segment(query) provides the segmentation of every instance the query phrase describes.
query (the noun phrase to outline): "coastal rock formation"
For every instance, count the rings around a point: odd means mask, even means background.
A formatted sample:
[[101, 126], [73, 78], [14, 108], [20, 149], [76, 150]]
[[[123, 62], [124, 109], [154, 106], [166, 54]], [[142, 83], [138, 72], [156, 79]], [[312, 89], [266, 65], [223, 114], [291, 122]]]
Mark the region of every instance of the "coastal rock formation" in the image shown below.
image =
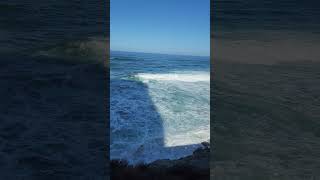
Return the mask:
[[111, 179], [115, 180], [134, 179], [144, 180], [145, 179], [153, 179], [158, 180], [162, 179], [171, 180], [193, 180], [195, 179], [200, 180], [209, 179], [210, 170], [209, 169], [209, 160], [210, 150], [209, 146], [204, 146], [204, 148], [200, 148], [194, 151], [192, 155], [175, 160], [170, 160], [168, 159], [155, 161], [149, 164], [130, 165], [125, 161], [115, 160], [111, 161]]

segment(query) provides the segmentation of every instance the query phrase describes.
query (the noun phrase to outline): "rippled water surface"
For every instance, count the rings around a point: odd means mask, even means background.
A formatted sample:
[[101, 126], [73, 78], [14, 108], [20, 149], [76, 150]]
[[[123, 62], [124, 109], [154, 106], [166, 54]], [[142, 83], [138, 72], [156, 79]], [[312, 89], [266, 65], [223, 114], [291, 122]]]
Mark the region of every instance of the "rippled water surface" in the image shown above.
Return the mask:
[[209, 73], [209, 57], [181, 56], [157, 54], [115, 52], [111, 52], [111, 105], [111, 158], [115, 158], [126, 159], [131, 162], [150, 162], [159, 159], [175, 159], [190, 154], [201, 142], [209, 140], [209, 118], [210, 114], [209, 105], [209, 83], [210, 78]]
[[103, 64], [106, 60], [107, 37], [108, 30], [107, 22], [106, 1], [93, 0], [89, 1], [60, 1], [52, 0], [44, 1], [36, 0], [32, 1], [22, 0], [2, 0], [0, 4], [0, 96], [1, 100], [0, 111], [0, 140], [1, 144], [0, 151], [0, 169], [1, 179], [106, 179], [108, 170], [108, 132], [106, 128], [105, 93], [107, 86], [106, 75]]

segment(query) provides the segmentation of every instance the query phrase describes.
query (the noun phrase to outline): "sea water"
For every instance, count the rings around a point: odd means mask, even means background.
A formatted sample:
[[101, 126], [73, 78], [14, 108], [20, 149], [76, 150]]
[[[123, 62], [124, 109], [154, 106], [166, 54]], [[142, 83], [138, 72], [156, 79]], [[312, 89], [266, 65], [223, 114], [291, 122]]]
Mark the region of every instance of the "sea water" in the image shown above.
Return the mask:
[[38, 0], [1, 0], [0, 5], [0, 97], [1, 101], [0, 108], [1, 148], [1, 166], [0, 171], [2, 179], [93, 179], [107, 179], [108, 174], [106, 172], [109, 166], [106, 156], [109, 150], [108, 131], [106, 127], [105, 90], [108, 84], [104, 67], [100, 65], [107, 60], [107, 35], [109, 30], [107, 1], [92, 0], [88, 1], [62, 1], [50, 0], [46, 1]]
[[174, 159], [191, 154], [200, 143], [209, 140], [210, 131], [209, 127], [210, 115], [209, 97], [210, 91], [210, 77], [209, 72], [210, 66], [209, 57], [186, 56], [142, 53], [122, 52], [112, 51], [110, 60], [111, 64], [110, 102], [111, 118], [111, 142], [110, 147], [111, 159], [124, 159], [132, 163], [144, 162], [145, 163], [160, 159]]
[[[215, 0], [211, 5], [211, 36], [213, 44], [211, 48], [214, 70], [212, 95], [213, 115], [211, 131], [213, 138], [213, 144], [217, 147], [210, 155], [212, 163], [211, 168], [219, 168], [227, 170], [223, 174], [228, 179], [250, 179], [250, 177], [270, 177], [270, 179], [277, 179], [280, 171], [280, 177], [291, 179], [299, 179], [299, 177], [314, 177], [317, 168], [312, 164], [318, 164], [317, 155], [317, 150], [319, 139], [317, 129], [320, 109], [319, 102], [320, 77], [319, 73], [320, 61], [320, 6], [319, 1], [277, 0], [260, 1], [240, 0]], [[286, 156], [290, 154], [290, 158], [285, 158], [285, 166], [278, 166], [278, 162], [284, 161], [283, 157], [276, 156], [284, 151]], [[234, 164], [239, 162], [245, 164], [238, 173], [233, 173], [240, 169]], [[305, 153], [305, 147], [312, 147], [310, 152]], [[305, 165], [304, 160], [310, 160], [309, 165]], [[218, 176], [212, 175], [213, 180]], [[256, 167], [262, 168], [258, 172]]]

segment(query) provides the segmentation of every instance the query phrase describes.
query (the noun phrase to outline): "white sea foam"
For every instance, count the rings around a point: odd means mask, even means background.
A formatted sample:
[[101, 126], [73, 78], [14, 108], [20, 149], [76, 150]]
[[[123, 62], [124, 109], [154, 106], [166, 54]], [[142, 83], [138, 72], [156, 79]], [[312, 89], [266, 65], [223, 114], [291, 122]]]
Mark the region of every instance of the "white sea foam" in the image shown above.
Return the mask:
[[210, 77], [209, 72], [183, 71], [185, 72], [175, 72], [164, 74], [148, 74], [150, 73], [137, 74], [136, 77], [148, 86], [150, 97], [161, 116], [163, 120], [164, 145], [167, 147], [180, 146], [200, 143], [209, 139], [210, 132], [209, 127], [210, 112], [209, 99]]
[[201, 71], [177, 71], [168, 73], [139, 73], [134, 75], [134, 79], [111, 80], [111, 131], [111, 159], [125, 159], [132, 163], [136, 163], [143, 162], [148, 163], [160, 159], [176, 159], [191, 154], [195, 149], [199, 147], [201, 142], [210, 140], [210, 130], [209, 126], [210, 118], [210, 93], [210, 77], [209, 72]]
[[210, 81], [210, 77], [209, 73], [203, 72], [174, 72], [170, 73], [157, 74], [147, 73], [140, 73], [134, 76], [137, 78], [145, 82], [153, 80], [160, 81], [173, 81], [192, 82], [206, 82]]

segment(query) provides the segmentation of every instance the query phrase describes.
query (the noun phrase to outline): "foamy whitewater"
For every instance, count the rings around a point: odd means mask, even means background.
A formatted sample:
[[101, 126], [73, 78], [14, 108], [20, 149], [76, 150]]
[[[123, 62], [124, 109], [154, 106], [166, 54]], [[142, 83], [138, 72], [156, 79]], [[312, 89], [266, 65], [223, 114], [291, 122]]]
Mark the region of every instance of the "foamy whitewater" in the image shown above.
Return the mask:
[[178, 56], [168, 55], [138, 53], [116, 52], [111, 52], [111, 100], [110, 104], [111, 116], [111, 159], [124, 159], [132, 163], [136, 163], [143, 162], [148, 163], [160, 159], [176, 159], [191, 154], [195, 149], [199, 147], [201, 142], [208, 141], [210, 133], [209, 125], [210, 117], [210, 104], [209, 100], [210, 88], [209, 57]]

